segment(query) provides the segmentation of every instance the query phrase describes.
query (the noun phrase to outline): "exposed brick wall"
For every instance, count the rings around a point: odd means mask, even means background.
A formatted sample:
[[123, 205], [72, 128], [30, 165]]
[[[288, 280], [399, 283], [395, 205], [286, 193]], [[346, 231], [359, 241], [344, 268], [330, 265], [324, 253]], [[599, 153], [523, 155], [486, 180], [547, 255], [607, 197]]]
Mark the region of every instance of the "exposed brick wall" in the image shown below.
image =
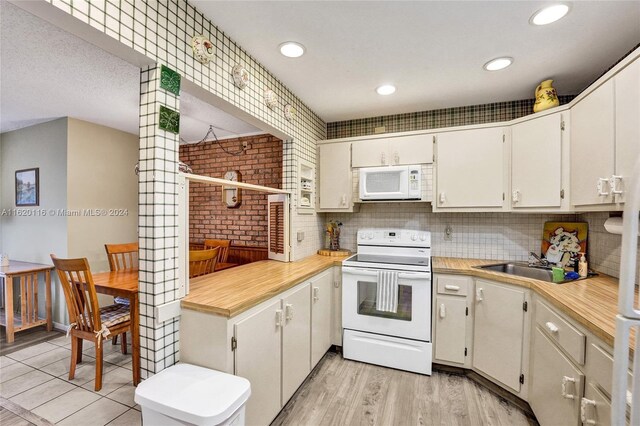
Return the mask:
[[[190, 243], [201, 243], [205, 238], [224, 239], [231, 239], [233, 244], [250, 246], [267, 247], [267, 194], [243, 190], [242, 195], [242, 205], [238, 208], [228, 208], [222, 200], [221, 187], [190, 182]], [[277, 188], [282, 188], [282, 169], [283, 145], [281, 140], [271, 135], [261, 135], [220, 141], [229, 152], [237, 152], [245, 140], [249, 146], [246, 152], [239, 156], [230, 155], [224, 152], [217, 143], [212, 142], [180, 146], [180, 160], [191, 166], [194, 174], [222, 178], [227, 171], [234, 170], [240, 171], [243, 182]]]

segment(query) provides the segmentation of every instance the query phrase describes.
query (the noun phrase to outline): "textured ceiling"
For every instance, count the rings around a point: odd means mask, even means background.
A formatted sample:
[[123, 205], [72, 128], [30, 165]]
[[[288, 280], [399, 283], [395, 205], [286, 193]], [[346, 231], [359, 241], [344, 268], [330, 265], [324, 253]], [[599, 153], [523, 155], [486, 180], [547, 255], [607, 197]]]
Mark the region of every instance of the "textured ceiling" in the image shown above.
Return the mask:
[[[552, 78], [560, 94], [576, 94], [640, 41], [640, 1], [573, 1], [568, 15], [558, 22], [540, 27], [529, 24], [530, 16], [549, 1], [219, 1], [191, 0], [194, 5], [266, 67], [326, 121], [331, 121], [529, 98], [540, 81]], [[298, 41], [307, 47], [306, 55], [297, 59], [284, 58], [278, 51], [278, 44], [290, 40]], [[483, 64], [497, 56], [511, 56], [516, 60], [510, 68], [492, 73], [483, 70]], [[393, 96], [381, 97], [373, 90], [382, 83], [394, 83], [398, 90]]]
[[[68, 116], [114, 128], [134, 134], [138, 134], [139, 74], [138, 68], [2, 0], [0, 9], [0, 132], [10, 131], [57, 118]], [[220, 138], [256, 133], [260, 130], [188, 94], [183, 92], [181, 99], [181, 138], [187, 141], [201, 140], [211, 124], [226, 130], [215, 130]]]

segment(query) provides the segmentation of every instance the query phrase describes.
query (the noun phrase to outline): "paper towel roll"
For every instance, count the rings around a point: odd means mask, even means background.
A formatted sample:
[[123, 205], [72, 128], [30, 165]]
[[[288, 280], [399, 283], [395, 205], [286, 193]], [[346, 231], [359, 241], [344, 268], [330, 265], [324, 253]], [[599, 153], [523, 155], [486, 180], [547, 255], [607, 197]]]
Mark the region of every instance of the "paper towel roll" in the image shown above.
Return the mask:
[[[623, 228], [623, 221], [622, 217], [610, 217], [605, 221], [604, 226], [606, 231], [613, 234], [617, 234], [621, 235]], [[639, 237], [640, 235], [640, 226], [639, 228]]]

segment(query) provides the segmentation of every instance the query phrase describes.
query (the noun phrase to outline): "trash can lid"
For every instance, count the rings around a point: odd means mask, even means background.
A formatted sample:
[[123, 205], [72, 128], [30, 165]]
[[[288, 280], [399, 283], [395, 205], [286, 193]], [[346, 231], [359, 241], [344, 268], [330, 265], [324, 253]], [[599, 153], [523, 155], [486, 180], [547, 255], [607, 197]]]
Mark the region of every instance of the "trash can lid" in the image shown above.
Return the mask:
[[135, 391], [135, 402], [141, 406], [180, 420], [197, 425], [214, 425], [224, 422], [239, 408], [247, 401], [250, 395], [250, 383], [247, 379], [218, 371], [184, 363], [180, 363], [164, 370], [140, 383]]

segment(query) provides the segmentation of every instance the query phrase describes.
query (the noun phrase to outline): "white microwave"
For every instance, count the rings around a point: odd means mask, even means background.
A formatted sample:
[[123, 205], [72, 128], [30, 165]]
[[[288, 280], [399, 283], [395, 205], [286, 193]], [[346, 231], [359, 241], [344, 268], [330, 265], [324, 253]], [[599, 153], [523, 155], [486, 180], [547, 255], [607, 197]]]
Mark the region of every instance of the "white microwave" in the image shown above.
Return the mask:
[[421, 165], [411, 165], [409, 166], [391, 166], [383, 167], [361, 168], [359, 174], [359, 193], [361, 201], [380, 200], [417, 200], [421, 199]]

